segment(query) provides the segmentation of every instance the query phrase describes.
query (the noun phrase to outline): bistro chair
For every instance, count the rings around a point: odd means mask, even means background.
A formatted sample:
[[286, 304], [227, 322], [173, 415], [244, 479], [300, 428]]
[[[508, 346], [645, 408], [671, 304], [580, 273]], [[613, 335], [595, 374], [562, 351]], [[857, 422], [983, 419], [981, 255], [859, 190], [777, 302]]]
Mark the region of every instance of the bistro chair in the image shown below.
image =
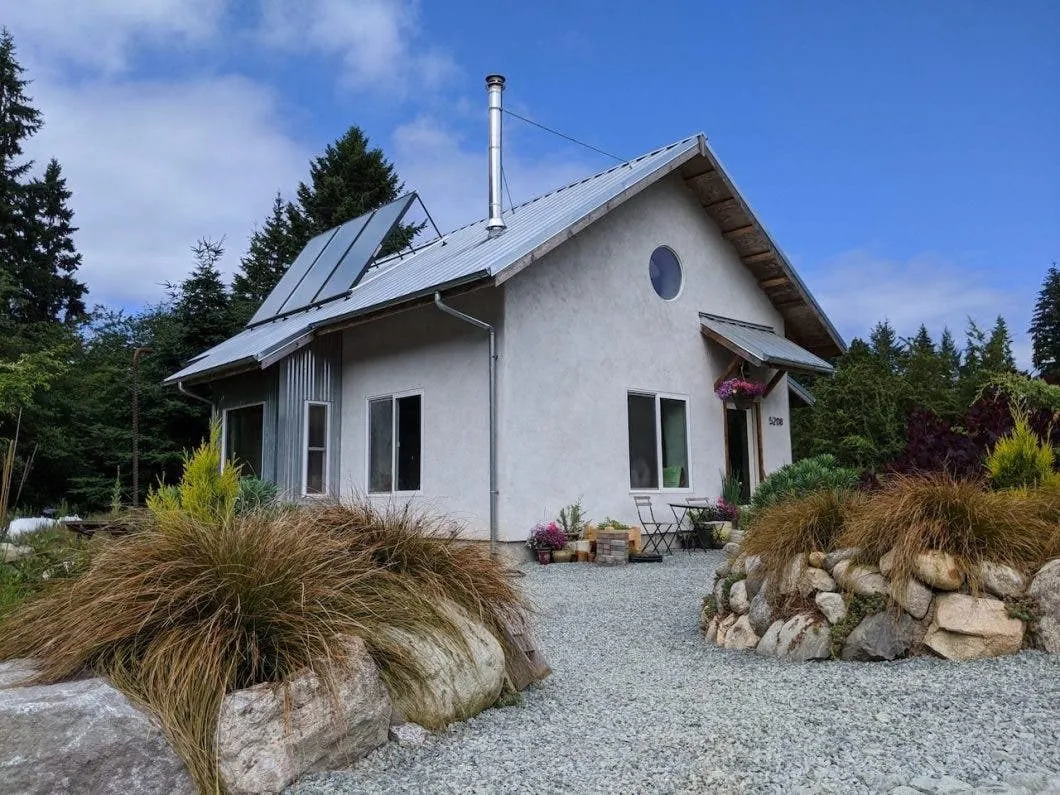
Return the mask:
[[[710, 507], [714, 505], [708, 497], [687, 497], [684, 504], [684, 512], [682, 516], [678, 516], [678, 508], [673, 508], [675, 516], [678, 521], [677, 532], [690, 555], [696, 545], [705, 550], [709, 549], [711, 545], [703, 540], [709, 536], [713, 524], [696, 518], [696, 511]], [[703, 533], [705, 528], [707, 536]]]
[[634, 495], [634, 501], [640, 523], [644, 532], [645, 539], [644, 552], [654, 551], [659, 552], [660, 541], [664, 544], [667, 554], [672, 554], [671, 550], [672, 538], [676, 528], [674, 522], [659, 522], [654, 516], [652, 501], [650, 496], [644, 495]]

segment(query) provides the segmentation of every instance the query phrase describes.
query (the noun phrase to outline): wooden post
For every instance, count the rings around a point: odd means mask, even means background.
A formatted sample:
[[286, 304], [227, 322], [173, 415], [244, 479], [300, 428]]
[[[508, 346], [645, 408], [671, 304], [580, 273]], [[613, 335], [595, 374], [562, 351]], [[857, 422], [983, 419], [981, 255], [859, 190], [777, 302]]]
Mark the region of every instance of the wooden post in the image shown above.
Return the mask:
[[759, 478], [759, 484], [765, 479], [764, 466], [764, 460], [761, 406], [762, 405], [756, 402], [754, 416], [756, 425], [757, 451]]

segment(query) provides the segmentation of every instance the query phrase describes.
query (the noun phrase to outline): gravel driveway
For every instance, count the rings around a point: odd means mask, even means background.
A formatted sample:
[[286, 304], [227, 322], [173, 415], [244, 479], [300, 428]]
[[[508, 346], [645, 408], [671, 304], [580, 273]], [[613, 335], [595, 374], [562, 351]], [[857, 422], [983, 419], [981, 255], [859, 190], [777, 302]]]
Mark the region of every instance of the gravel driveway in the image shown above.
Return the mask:
[[392, 742], [347, 771], [306, 777], [293, 792], [312, 792], [874, 792], [961, 791], [960, 782], [986, 792], [1060, 792], [1060, 656], [1031, 652], [994, 660], [958, 664], [923, 658], [892, 663], [787, 663], [745, 652], [724, 651], [703, 643], [698, 630], [699, 607], [720, 553], [680, 553], [663, 562], [606, 569], [588, 565], [524, 566], [526, 589], [540, 611], [540, 636], [554, 675], [526, 692], [523, 706], [490, 710], [431, 739], [421, 748], [401, 748]]

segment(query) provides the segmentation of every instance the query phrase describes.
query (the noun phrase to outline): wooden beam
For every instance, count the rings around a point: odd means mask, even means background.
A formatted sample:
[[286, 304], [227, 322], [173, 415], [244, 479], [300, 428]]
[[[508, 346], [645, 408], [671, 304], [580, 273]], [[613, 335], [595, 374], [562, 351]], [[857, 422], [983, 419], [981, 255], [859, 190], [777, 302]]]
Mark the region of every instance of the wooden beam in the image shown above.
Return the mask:
[[757, 440], [757, 445], [758, 473], [759, 473], [758, 484], [765, 480], [764, 461], [763, 438], [762, 425], [761, 404], [757, 402], [754, 405], [754, 412]]
[[802, 298], [791, 300], [778, 302], [774, 302], [773, 306], [778, 309], [782, 309], [788, 307], [803, 306], [807, 304]]
[[712, 165], [706, 169], [695, 174], [687, 175], [682, 174], [683, 178], [690, 181], [706, 176], [714, 175], [716, 171]]
[[790, 281], [787, 276], [780, 276], [782, 277], [769, 278], [758, 282], [758, 287], [765, 289], [785, 285], [789, 283]]
[[763, 397], [768, 397], [786, 373], [784, 370], [778, 370], [767, 384]]
[[734, 197], [730, 196], [725, 198], [713, 201], [712, 202], [703, 204], [704, 209], [708, 210], [718, 206], [736, 201]]
[[763, 262], [772, 260], [776, 258], [775, 252], [771, 250], [767, 250], [742, 257], [742, 261], [746, 264], [751, 264], [759, 262]]
[[757, 230], [755, 224], [749, 224], [723, 233], [723, 237], [728, 240], [752, 233]]
[[726, 369], [718, 379], [714, 383], [714, 387], [715, 391], [719, 388], [720, 384], [733, 375], [742, 365], [744, 361], [741, 357], [735, 355]]

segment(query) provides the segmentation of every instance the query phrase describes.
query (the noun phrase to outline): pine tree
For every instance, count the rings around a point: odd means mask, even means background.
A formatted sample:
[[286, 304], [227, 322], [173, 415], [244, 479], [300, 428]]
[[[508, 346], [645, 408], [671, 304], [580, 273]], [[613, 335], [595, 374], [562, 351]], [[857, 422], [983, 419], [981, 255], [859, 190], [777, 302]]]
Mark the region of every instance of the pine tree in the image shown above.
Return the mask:
[[1053, 384], [1060, 383], [1060, 272], [1054, 263], [1047, 272], [1038, 295], [1029, 332], [1032, 337], [1032, 364], [1042, 378]]
[[224, 254], [223, 241], [213, 241], [202, 239], [191, 248], [197, 263], [191, 274], [177, 286], [170, 286], [170, 294], [173, 304], [173, 311], [180, 328], [178, 347], [186, 359], [218, 344], [234, 334], [238, 325], [232, 314], [230, 296], [216, 264]]
[[949, 385], [953, 386], [957, 381], [960, 369], [961, 356], [951, 332], [948, 328], [944, 328], [940, 341], [939, 350], [939, 355], [945, 367], [945, 371]]
[[32, 190], [34, 212], [32, 228], [35, 233], [35, 254], [40, 266], [26, 274], [23, 287], [32, 298], [34, 312], [26, 318], [31, 321], [44, 322], [56, 320], [69, 324], [83, 319], [86, 315], [83, 299], [86, 287], [74, 277], [81, 263], [81, 256], [76, 250], [72, 237], [77, 228], [72, 225], [73, 211], [66, 205], [71, 196], [57, 160], [51, 159], [42, 179], [33, 183]]
[[896, 373], [900, 370], [905, 354], [893, 326], [885, 320], [876, 324], [870, 333], [870, 345], [877, 363], [881, 367], [888, 373]]
[[1015, 360], [1012, 350], [1012, 342], [1005, 319], [999, 315], [996, 319], [995, 324], [983, 348], [982, 368], [986, 373], [1016, 372]]
[[245, 323], [262, 303], [299, 253], [300, 248], [292, 232], [291, 219], [294, 208], [277, 193], [275, 197], [271, 213], [262, 226], [253, 233], [247, 254], [242, 258], [239, 271], [234, 277], [232, 285], [233, 315], [238, 322]]

